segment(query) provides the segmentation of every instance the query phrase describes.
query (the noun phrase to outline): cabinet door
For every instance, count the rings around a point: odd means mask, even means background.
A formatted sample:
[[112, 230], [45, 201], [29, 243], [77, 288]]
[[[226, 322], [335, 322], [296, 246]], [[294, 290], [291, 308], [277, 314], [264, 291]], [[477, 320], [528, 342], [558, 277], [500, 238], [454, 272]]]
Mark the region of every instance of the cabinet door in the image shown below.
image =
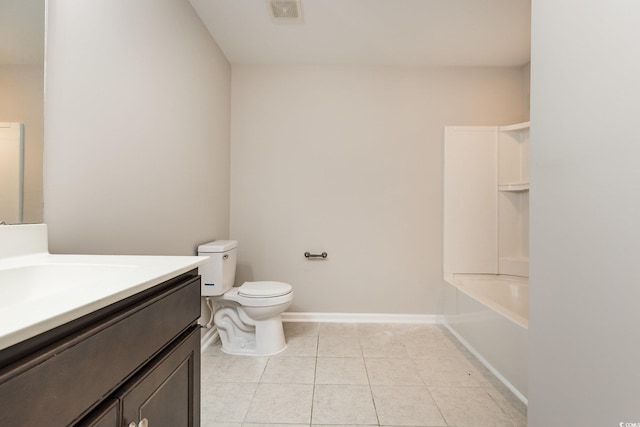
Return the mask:
[[142, 421], [146, 419], [146, 425], [150, 427], [200, 427], [200, 332], [198, 327], [192, 327], [173, 345], [156, 357], [147, 368], [133, 378], [119, 396], [122, 406], [123, 421], [122, 425], [127, 426], [133, 422], [137, 425], [145, 425]]

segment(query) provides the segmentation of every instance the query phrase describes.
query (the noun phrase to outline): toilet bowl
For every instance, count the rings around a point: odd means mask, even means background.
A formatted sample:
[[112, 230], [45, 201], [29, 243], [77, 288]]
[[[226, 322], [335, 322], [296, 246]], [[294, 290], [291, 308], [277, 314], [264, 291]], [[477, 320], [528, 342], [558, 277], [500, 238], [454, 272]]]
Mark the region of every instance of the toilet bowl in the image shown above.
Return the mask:
[[201, 295], [211, 298], [215, 312], [214, 321], [222, 343], [222, 351], [230, 354], [253, 355], [270, 355], [278, 353], [287, 348], [280, 315], [288, 308], [293, 299], [292, 286], [286, 283], [269, 281], [246, 282], [238, 287], [233, 287], [235, 276], [237, 241], [215, 241], [198, 247], [198, 254], [211, 257], [209, 261], [198, 269], [202, 278]]
[[[224, 352], [234, 354], [272, 355], [280, 352], [286, 348], [286, 344], [280, 314], [288, 308], [293, 299], [293, 292], [290, 284], [276, 282], [247, 282], [239, 287], [232, 288], [221, 296], [212, 298], [219, 305], [214, 317], [214, 321], [221, 338]], [[267, 288], [271, 293], [265, 289], [259, 288]]]

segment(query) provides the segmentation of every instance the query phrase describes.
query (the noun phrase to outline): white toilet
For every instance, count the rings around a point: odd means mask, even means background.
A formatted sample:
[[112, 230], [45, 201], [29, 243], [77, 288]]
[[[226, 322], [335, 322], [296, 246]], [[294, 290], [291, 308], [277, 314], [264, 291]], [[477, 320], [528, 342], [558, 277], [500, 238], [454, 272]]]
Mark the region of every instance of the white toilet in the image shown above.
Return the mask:
[[247, 282], [238, 287], [233, 287], [235, 278], [237, 241], [229, 240], [220, 240], [198, 246], [198, 254], [210, 257], [210, 261], [198, 268], [202, 278], [201, 295], [211, 297], [215, 310], [214, 323], [219, 333], [222, 344], [222, 350], [226, 353], [244, 355], [270, 355], [278, 353], [286, 348], [281, 316], [291, 303], [293, 298], [292, 286], [286, 283], [269, 281]]

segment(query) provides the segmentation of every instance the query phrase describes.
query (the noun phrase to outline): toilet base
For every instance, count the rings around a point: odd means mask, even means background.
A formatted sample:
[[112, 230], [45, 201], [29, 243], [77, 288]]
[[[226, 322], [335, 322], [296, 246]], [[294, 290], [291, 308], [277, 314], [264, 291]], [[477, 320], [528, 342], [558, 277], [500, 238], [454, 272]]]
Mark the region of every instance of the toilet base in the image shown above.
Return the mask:
[[286, 343], [280, 315], [259, 321], [248, 318], [240, 306], [232, 307], [227, 306], [216, 311], [214, 322], [218, 330], [222, 345], [222, 351], [227, 354], [240, 355], [270, 356], [281, 352], [286, 349]]
[[256, 335], [258, 338], [256, 342], [256, 354], [267, 355], [273, 355], [281, 352], [287, 347], [284, 335], [283, 327], [280, 314], [272, 318], [256, 322]]

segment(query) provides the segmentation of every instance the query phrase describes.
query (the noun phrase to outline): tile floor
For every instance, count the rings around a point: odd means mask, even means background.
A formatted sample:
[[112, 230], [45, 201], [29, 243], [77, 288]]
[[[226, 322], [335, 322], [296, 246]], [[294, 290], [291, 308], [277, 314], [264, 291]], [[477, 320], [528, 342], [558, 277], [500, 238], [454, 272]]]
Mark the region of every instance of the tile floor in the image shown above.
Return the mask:
[[202, 427], [288, 427], [328, 425], [337, 426], [510, 426], [526, 426], [526, 407], [468, 352], [444, 327], [433, 325], [383, 324], [299, 323], [284, 323], [288, 348], [278, 355], [269, 357], [233, 356], [221, 353], [219, 341], [206, 349], [202, 356]]

